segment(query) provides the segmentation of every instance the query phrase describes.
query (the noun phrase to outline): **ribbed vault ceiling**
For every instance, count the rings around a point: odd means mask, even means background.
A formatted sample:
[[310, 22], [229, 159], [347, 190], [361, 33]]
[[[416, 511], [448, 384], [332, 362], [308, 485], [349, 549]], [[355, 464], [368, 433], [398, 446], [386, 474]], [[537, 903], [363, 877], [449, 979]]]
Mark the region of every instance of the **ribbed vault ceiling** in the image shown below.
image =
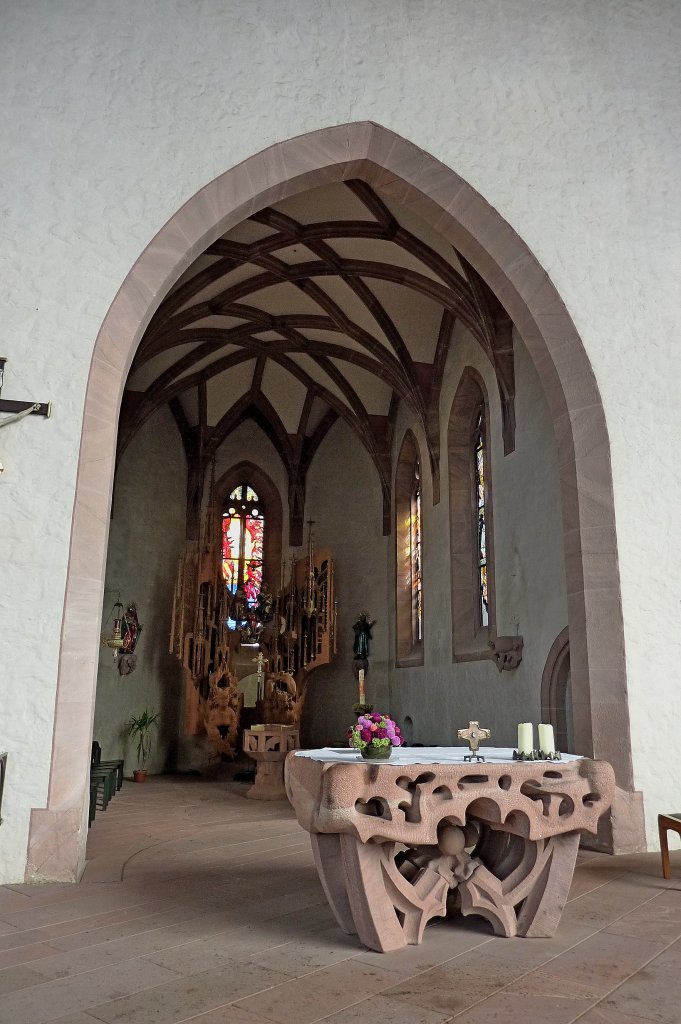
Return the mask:
[[126, 385], [119, 436], [119, 455], [143, 423], [164, 404], [169, 406], [180, 430], [190, 466], [189, 504], [198, 504], [205, 469], [226, 437], [245, 420], [254, 420], [273, 441], [289, 474], [289, 512], [294, 544], [304, 518], [305, 478], [311, 459], [331, 425], [341, 416], [358, 436], [375, 463], [384, 495], [384, 527], [390, 528], [390, 455], [398, 403], [405, 400], [424, 429], [437, 497], [439, 457], [439, 393], [445, 360], [457, 318], [471, 331], [494, 366], [502, 401], [505, 449], [512, 447], [514, 378], [510, 320], [487, 287], [449, 244], [407, 209], [382, 199], [363, 181], [352, 180], [300, 194], [258, 212], [215, 242], [191, 265], [159, 307], [139, 347]]

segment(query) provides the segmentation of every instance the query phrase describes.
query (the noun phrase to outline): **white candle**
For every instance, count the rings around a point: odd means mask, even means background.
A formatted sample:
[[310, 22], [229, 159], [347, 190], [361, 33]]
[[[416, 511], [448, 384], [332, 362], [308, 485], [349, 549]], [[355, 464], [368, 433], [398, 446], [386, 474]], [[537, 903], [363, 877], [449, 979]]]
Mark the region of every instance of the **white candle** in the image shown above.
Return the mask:
[[365, 694], [364, 677], [365, 673], [363, 669], [360, 669], [358, 674], [359, 680], [359, 702], [363, 704], [365, 701]]
[[552, 754], [555, 750], [555, 744], [553, 726], [549, 724], [538, 724], [539, 744], [539, 749], [545, 754]]
[[531, 754], [534, 748], [533, 737], [533, 727], [532, 723], [523, 723], [518, 725], [518, 753]]

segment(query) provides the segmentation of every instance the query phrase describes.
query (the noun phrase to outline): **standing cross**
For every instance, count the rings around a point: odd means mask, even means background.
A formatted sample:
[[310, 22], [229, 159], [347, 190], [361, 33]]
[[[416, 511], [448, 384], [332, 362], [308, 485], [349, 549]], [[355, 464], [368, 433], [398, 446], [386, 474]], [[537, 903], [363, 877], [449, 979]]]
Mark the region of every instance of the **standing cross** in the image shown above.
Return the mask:
[[468, 728], [458, 730], [458, 738], [467, 742], [469, 746], [470, 754], [463, 757], [465, 761], [485, 761], [484, 756], [479, 755], [478, 752], [481, 740], [488, 740], [491, 735], [491, 731], [480, 727], [478, 721], [469, 721]]
[[262, 650], [258, 654], [257, 658], [251, 660], [257, 665], [256, 671], [257, 677], [257, 695], [258, 699], [262, 699], [263, 695], [263, 690], [264, 670], [267, 660], [264, 656]]

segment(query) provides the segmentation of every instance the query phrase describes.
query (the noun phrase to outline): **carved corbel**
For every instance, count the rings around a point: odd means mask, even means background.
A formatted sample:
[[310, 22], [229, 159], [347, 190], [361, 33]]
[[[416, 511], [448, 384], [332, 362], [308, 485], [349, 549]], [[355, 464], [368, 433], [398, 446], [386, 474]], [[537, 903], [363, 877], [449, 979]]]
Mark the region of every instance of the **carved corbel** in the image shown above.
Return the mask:
[[494, 639], [489, 641], [488, 645], [490, 649], [490, 657], [495, 663], [499, 671], [510, 670], [517, 668], [522, 659], [522, 653], [524, 641], [522, 636], [498, 636]]

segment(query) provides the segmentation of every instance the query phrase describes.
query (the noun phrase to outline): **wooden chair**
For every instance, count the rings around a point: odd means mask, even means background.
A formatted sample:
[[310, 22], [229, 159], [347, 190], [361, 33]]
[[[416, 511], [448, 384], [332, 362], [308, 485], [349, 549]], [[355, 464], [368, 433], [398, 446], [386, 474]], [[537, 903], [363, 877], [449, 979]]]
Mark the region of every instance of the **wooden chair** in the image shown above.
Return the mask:
[[681, 836], [681, 813], [676, 814], [658, 814], [658, 824], [661, 852], [663, 879], [671, 879], [671, 871], [667, 835], [668, 830], [672, 830]]

